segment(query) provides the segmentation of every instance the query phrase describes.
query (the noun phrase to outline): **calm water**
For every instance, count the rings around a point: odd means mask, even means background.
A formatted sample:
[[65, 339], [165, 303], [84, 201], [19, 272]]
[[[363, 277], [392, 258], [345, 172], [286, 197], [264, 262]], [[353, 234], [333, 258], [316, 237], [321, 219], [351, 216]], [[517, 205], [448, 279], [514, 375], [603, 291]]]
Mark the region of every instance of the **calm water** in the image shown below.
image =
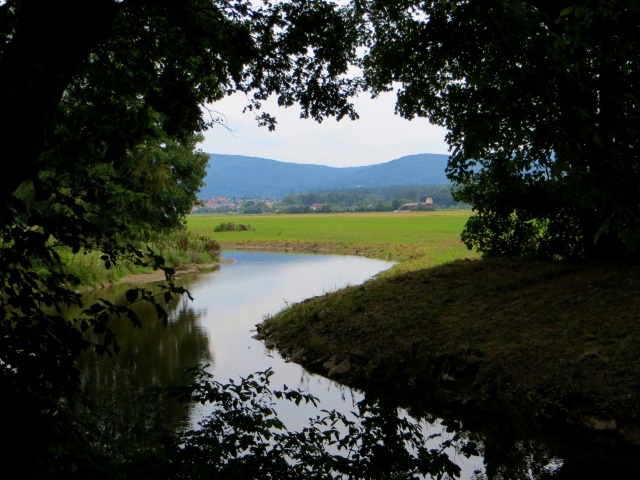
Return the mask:
[[[183, 307], [192, 310], [199, 319], [199, 327], [209, 342], [209, 369], [218, 381], [223, 382], [270, 368], [275, 372], [271, 379], [272, 388], [280, 388], [284, 385], [295, 388], [299, 387], [320, 398], [323, 408], [332, 409], [342, 405], [352, 395], [349, 390], [319, 376], [307, 374], [300, 366], [285, 362], [276, 352], [267, 350], [261, 342], [254, 339], [256, 324], [293, 303], [350, 285], [361, 283], [393, 265], [389, 262], [350, 256], [229, 251], [223, 253], [224, 259], [233, 260], [233, 264], [222, 264], [219, 269], [193, 277], [187, 281], [194, 300]], [[307, 426], [309, 417], [316, 414], [310, 407], [290, 408], [287, 404], [278, 414], [291, 430]], [[201, 407], [191, 415], [195, 421], [208, 412]]]
[[[155, 320], [153, 308], [142, 305], [139, 314], [145, 325], [140, 329], [132, 328], [127, 320], [112, 324], [122, 348], [116, 359], [100, 358], [89, 352], [83, 359], [81, 369], [87, 397], [93, 398], [103, 417], [105, 438], [128, 440], [121, 430], [134, 431], [148, 420], [148, 412], [140, 411], [140, 397], [151, 388], [184, 383], [184, 368], [207, 363], [216, 380], [225, 383], [231, 379], [272, 368], [275, 373], [271, 380], [271, 387], [278, 390], [285, 385], [303, 390], [319, 398], [322, 409], [346, 412], [354, 410], [354, 403], [361, 399], [361, 394], [317, 375], [310, 374], [299, 366], [285, 361], [276, 352], [267, 350], [262, 343], [253, 338], [256, 324], [290, 304], [350, 285], [360, 284], [393, 265], [389, 262], [349, 256], [229, 251], [222, 255], [233, 262], [200, 274], [183, 277], [181, 281], [190, 291], [195, 300], [184, 297], [169, 306], [170, 320], [166, 328]], [[449, 448], [448, 453], [462, 468], [461, 478], [474, 478], [474, 469], [483, 472], [478, 478], [544, 478], [564, 462], [539, 443], [521, 439], [507, 439], [506, 445], [485, 444], [486, 458], [466, 458]], [[278, 414], [290, 430], [298, 430], [309, 425], [309, 419], [321, 413], [312, 406], [293, 407], [289, 402], [277, 405]], [[208, 412], [206, 408], [167, 403], [160, 415], [165, 420], [170, 419], [177, 425], [194, 424]], [[114, 302], [124, 301], [125, 285], [95, 294]], [[440, 433], [447, 437], [438, 420], [423, 426], [427, 433]], [[483, 464], [490, 452], [490, 465]]]

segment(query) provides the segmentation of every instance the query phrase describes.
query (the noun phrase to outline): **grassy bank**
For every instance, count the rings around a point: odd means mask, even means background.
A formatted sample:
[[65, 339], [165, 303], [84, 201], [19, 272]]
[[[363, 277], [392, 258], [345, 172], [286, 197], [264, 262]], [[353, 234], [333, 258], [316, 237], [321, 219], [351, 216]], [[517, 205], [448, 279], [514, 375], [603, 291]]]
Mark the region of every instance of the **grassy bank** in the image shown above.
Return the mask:
[[[209, 237], [196, 234], [187, 230], [183, 230], [164, 234], [158, 234], [147, 242], [142, 242], [136, 247], [143, 252], [150, 248], [165, 259], [165, 265], [173, 268], [195, 264], [203, 264], [217, 261], [219, 257], [219, 245]], [[133, 275], [147, 274], [153, 270], [149, 267], [143, 267], [125, 259], [119, 261], [109, 269], [105, 269], [105, 263], [101, 258], [102, 254], [98, 251], [73, 253], [69, 247], [58, 247], [57, 252], [61, 259], [62, 267], [66, 272], [75, 275], [80, 281], [82, 287], [89, 288], [118, 282], [122, 278]], [[44, 265], [39, 273], [46, 277], [47, 273]]]
[[[364, 254], [400, 261], [396, 267], [363, 285], [334, 292], [294, 305], [264, 322], [260, 330], [265, 340], [296, 362], [351, 385], [387, 391], [434, 405], [502, 416], [528, 425], [563, 427], [588, 433], [606, 434], [627, 444], [640, 445], [639, 417], [640, 413], [640, 267], [634, 265], [537, 263], [518, 261], [481, 260], [458, 241], [467, 213], [452, 215], [417, 214], [330, 216], [237, 217], [231, 220], [249, 222], [255, 231], [214, 234], [224, 247], [302, 248]], [[188, 226], [203, 234], [221, 218], [191, 218]]]

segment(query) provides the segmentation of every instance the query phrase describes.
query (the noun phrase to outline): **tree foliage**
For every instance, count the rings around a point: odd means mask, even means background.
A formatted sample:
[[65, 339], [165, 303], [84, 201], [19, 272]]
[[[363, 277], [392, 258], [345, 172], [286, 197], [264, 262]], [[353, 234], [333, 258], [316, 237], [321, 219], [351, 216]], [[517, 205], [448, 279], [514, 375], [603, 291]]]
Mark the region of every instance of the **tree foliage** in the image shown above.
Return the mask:
[[[240, 0], [192, 0], [181, 2], [162, 0], [99, 0], [91, 3], [80, 0], [15, 0], [0, 4], [0, 70], [5, 73], [0, 80], [0, 96], [5, 107], [0, 118], [0, 127], [6, 140], [0, 146], [0, 158], [17, 160], [13, 174], [2, 178], [2, 203], [22, 183], [52, 161], [41, 154], [46, 149], [67, 166], [104, 161], [118, 166], [137, 145], [166, 135], [183, 141], [207, 126], [200, 107], [235, 91], [248, 94], [248, 110], [260, 109], [261, 101], [274, 93], [282, 105], [300, 104], [302, 116], [321, 120], [328, 116], [356, 117], [348, 98], [357, 92], [361, 83], [343, 76], [354, 56], [357, 30], [345, 12], [329, 2], [304, 0], [257, 4]], [[272, 128], [276, 120], [264, 113], [260, 121]]]
[[447, 439], [441, 434], [427, 434], [420, 422], [405, 417], [397, 406], [366, 398], [359, 402], [350, 416], [334, 411], [323, 411], [321, 416], [309, 420], [309, 425], [299, 431], [289, 431], [278, 417], [276, 410], [277, 403], [296, 405], [303, 403], [318, 404], [315, 397], [293, 389], [274, 390], [270, 385], [271, 369], [225, 384], [216, 381], [204, 369], [194, 368], [195, 380], [191, 385], [171, 392], [184, 400], [209, 405], [213, 412], [200, 422], [198, 428], [183, 431], [180, 436], [148, 448], [146, 462], [140, 463], [140, 455], [131, 455], [129, 451], [122, 452], [124, 460], [113, 474], [126, 478], [142, 475], [146, 478], [213, 479], [239, 478], [244, 479], [270, 478], [275, 479], [402, 479], [423, 478], [430, 474], [434, 478], [456, 478], [462, 469], [449, 458], [446, 449], [456, 449], [466, 457], [477, 453], [475, 443], [452, 435]]
[[363, 0], [357, 2], [369, 24], [369, 50], [364, 61], [365, 75], [376, 93], [399, 84], [397, 111], [407, 118], [422, 116], [448, 129], [447, 140], [452, 150], [447, 175], [455, 183], [457, 199], [471, 204], [476, 211], [464, 230], [463, 241], [490, 255], [532, 255], [556, 258], [637, 256], [640, 245], [640, 195], [637, 188], [640, 163], [638, 154], [640, 73], [638, 63], [640, 32], [640, 3], [614, 0], [546, 1], [509, 2], [504, 0], [476, 1], [410, 1]]
[[[236, 91], [247, 95], [247, 109], [257, 112], [265, 98], [274, 93], [282, 105], [300, 104], [301, 114], [319, 121], [329, 116], [356, 117], [348, 97], [360, 89], [360, 82], [343, 76], [354, 55], [357, 32], [345, 10], [322, 0], [257, 3], [239, 0], [94, 0], [11, 0], [0, 2], [0, 136], [0, 156], [6, 168], [0, 179], [0, 382], [4, 407], [16, 420], [2, 432], [12, 442], [1, 454], [7, 469], [30, 479], [101, 471], [90, 448], [90, 429], [74, 412], [80, 378], [75, 364], [81, 352], [92, 347], [102, 354], [117, 353], [117, 340], [106, 324], [111, 316], [119, 316], [137, 323], [137, 318], [127, 306], [102, 301], [86, 306], [77, 290], [78, 279], [65, 273], [57, 249], [62, 244], [77, 253], [100, 251], [106, 269], [123, 260], [164, 270], [168, 281], [157, 294], [138, 287], [127, 294], [127, 303], [150, 302], [161, 320], [167, 320], [161, 302], [186, 291], [172, 284], [172, 271], [156, 253], [139, 249], [131, 240], [152, 231], [175, 228], [192, 205], [203, 178], [206, 157], [193, 150], [199, 134], [218, 120], [203, 116], [203, 106]], [[62, 313], [69, 305], [80, 307], [81, 313], [70, 319]], [[271, 128], [275, 118], [260, 114], [259, 120]], [[19, 462], [27, 451], [30, 459], [26, 464]]]

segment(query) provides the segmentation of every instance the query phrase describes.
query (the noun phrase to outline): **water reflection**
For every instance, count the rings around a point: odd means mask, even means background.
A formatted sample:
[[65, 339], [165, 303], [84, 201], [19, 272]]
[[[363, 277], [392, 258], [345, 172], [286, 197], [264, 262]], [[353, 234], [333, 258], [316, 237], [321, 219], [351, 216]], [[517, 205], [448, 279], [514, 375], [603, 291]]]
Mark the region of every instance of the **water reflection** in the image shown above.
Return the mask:
[[[155, 395], [168, 386], [183, 385], [193, 380], [184, 374], [187, 368], [199, 364], [214, 362], [208, 337], [201, 325], [200, 315], [188, 305], [188, 298], [184, 296], [165, 305], [168, 315], [167, 325], [156, 319], [155, 308], [147, 302], [136, 303], [132, 307], [142, 323], [142, 327], [136, 327], [127, 319], [111, 319], [108, 327], [113, 331], [120, 346], [118, 355], [99, 355], [92, 349], [84, 352], [79, 362], [83, 394], [86, 401], [85, 414], [93, 419], [99, 430], [96, 434], [100, 443], [116, 446], [140, 441], [150, 431], [173, 430], [187, 424], [191, 416], [192, 406], [173, 399]], [[129, 286], [122, 285], [86, 295], [85, 304], [89, 305], [101, 298], [117, 304], [125, 304], [125, 293]]]
[[[178, 283], [189, 289], [195, 299], [192, 303], [186, 296], [165, 306], [169, 314], [167, 327], [157, 320], [154, 307], [146, 302], [135, 304], [134, 309], [142, 322], [142, 328], [136, 328], [126, 319], [113, 319], [108, 326], [114, 331], [121, 348], [119, 354], [113, 357], [97, 355], [93, 350], [85, 352], [79, 363], [84, 394], [91, 407], [86, 410], [101, 426], [101, 441], [107, 443], [117, 441], [123, 444], [132, 440], [136, 432], [148, 432], [151, 426], [176, 429], [187, 421], [194, 425], [210, 411], [207, 407], [181, 404], [166, 398], [150, 411], [142, 400], [160, 388], [191, 383], [193, 379], [185, 375], [185, 368], [206, 364], [217, 379], [223, 382], [270, 368], [277, 371], [274, 383], [298, 386], [322, 398], [322, 408], [340, 408], [351, 392], [347, 389], [319, 377], [313, 378], [295, 365], [287, 363], [266, 350], [261, 343], [252, 338], [252, 329], [267, 315], [275, 313], [290, 303], [364, 281], [392, 265], [388, 262], [355, 257], [245, 252], [225, 252], [225, 257], [233, 261], [202, 273], [181, 277]], [[303, 428], [318, 411], [287, 406], [280, 414], [291, 429]], [[102, 297], [115, 304], [126, 304], [125, 293], [130, 286], [122, 285], [88, 294], [84, 305], [89, 305]]]
[[[342, 411], [347, 417], [363, 403], [376, 406], [373, 399], [366, 399], [361, 393], [307, 372], [297, 365], [287, 362], [252, 338], [256, 323], [292, 303], [353, 284], [360, 284], [393, 264], [387, 262], [354, 257], [282, 254], [255, 252], [224, 252], [225, 256], [235, 262], [197, 275], [185, 276], [181, 280], [195, 298], [191, 302], [186, 296], [167, 306], [170, 313], [167, 327], [157, 321], [152, 305], [140, 304], [138, 313], [144, 325], [141, 329], [132, 327], [127, 321], [114, 321], [111, 326], [116, 333], [121, 347], [121, 353], [115, 358], [99, 357], [90, 351], [82, 358], [81, 367], [84, 391], [96, 408], [90, 411], [101, 427], [102, 442], [125, 446], [135, 441], [153, 441], [147, 434], [160, 428], [174, 429], [186, 425], [195, 426], [214, 411], [213, 405], [180, 404], [165, 398], [151, 406], [141, 399], [156, 388], [190, 383], [194, 378], [185, 376], [185, 367], [209, 364], [207, 371], [221, 383], [271, 368], [275, 372], [270, 379], [273, 389], [280, 389], [284, 386], [301, 389], [320, 399], [320, 409]], [[368, 409], [381, 414], [374, 419], [376, 429], [397, 428], [399, 417], [418, 422], [423, 435], [425, 448], [440, 450], [460, 467], [459, 478], [470, 479], [570, 478], [577, 463], [568, 457], [561, 459], [540, 442], [515, 436], [498, 439], [467, 429], [459, 421], [413, 417], [394, 405], [385, 410]], [[289, 402], [274, 399], [278, 416], [291, 431], [300, 431], [309, 426], [309, 420], [322, 414], [313, 404], [294, 406]], [[127, 286], [96, 293], [115, 303], [123, 302]], [[355, 422], [360, 422], [368, 436], [363, 418], [348, 417]], [[470, 444], [478, 447], [479, 455], [471, 455]]]
[[[335, 383], [316, 375], [310, 375], [298, 365], [286, 362], [275, 353], [267, 350], [262, 343], [252, 338], [255, 332], [255, 326], [267, 316], [275, 314], [289, 304], [351, 285], [360, 284], [393, 265], [392, 262], [349, 256], [231, 251], [225, 251], [224, 257], [233, 260], [234, 264], [223, 264], [218, 271], [205, 274], [189, 286], [194, 298], [192, 307], [202, 315], [202, 326], [207, 331], [216, 360], [215, 368], [211, 370], [217, 380], [223, 381], [270, 368], [275, 372], [270, 382], [276, 387], [285, 385], [302, 388], [321, 399], [323, 409], [350, 409], [359, 395]], [[296, 429], [304, 428], [308, 423], [308, 419], [317, 414], [317, 410], [310, 407], [292, 408], [288, 405], [278, 412], [289, 428]], [[207, 408], [201, 408], [200, 416], [207, 415]]]

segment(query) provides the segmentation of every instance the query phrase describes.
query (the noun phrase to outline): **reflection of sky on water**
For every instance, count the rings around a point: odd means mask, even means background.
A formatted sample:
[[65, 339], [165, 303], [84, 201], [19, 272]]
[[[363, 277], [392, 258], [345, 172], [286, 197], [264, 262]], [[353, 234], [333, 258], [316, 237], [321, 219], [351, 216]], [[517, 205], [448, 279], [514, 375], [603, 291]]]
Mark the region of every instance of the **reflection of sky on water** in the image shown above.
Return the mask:
[[221, 378], [233, 377], [272, 367], [281, 367], [282, 361], [266, 355], [262, 344], [251, 338], [256, 325], [268, 315], [275, 314], [289, 303], [293, 303], [343, 287], [349, 284], [359, 284], [392, 265], [392, 263], [355, 257], [253, 253], [249, 252], [225, 252], [224, 256], [238, 263], [223, 265], [220, 270], [209, 274], [211, 278], [201, 279], [193, 289], [194, 302], [191, 306], [197, 310], [206, 310], [206, 314], [202, 316], [201, 324], [207, 331], [217, 360], [214, 373]]
[[[305, 390], [321, 399], [321, 408], [330, 409], [343, 407], [343, 397], [351, 397], [351, 392], [319, 376], [310, 375], [297, 365], [284, 362], [277, 353], [267, 351], [262, 343], [252, 338], [255, 332], [255, 325], [268, 316], [276, 313], [290, 304], [347, 286], [361, 283], [393, 265], [389, 262], [358, 257], [346, 256], [229, 251], [222, 256], [235, 262], [231, 264], [223, 264], [219, 270], [204, 275], [191, 289], [194, 300], [191, 307], [202, 313], [201, 325], [208, 333], [210, 344], [216, 361], [212, 369], [216, 378], [222, 382], [269, 368], [273, 368], [272, 387], [278, 389], [284, 385]], [[287, 408], [280, 414], [291, 429], [306, 426], [309, 417], [317, 414], [316, 409], [296, 408]]]

